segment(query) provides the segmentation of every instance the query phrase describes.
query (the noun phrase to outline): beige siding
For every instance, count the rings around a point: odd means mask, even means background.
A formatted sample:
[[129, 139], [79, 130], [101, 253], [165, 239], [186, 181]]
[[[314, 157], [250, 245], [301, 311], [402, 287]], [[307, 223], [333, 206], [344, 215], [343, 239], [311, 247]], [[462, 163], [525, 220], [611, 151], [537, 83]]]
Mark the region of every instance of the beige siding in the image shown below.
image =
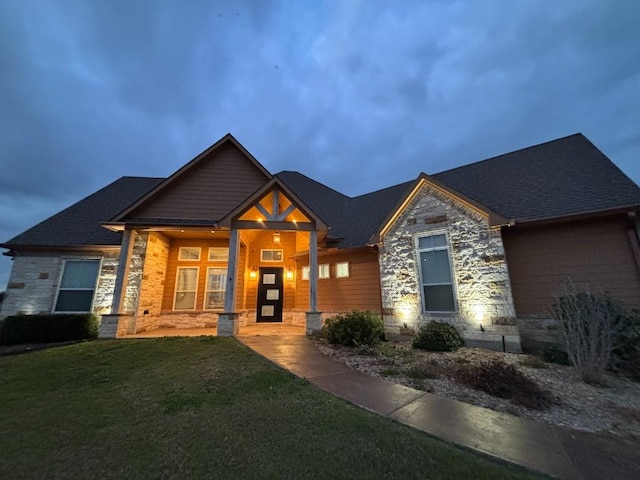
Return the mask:
[[[329, 312], [357, 310], [370, 310], [377, 313], [381, 313], [380, 280], [377, 253], [367, 249], [359, 249], [327, 255], [319, 255], [318, 264], [330, 264], [330, 279], [318, 279], [318, 305], [320, 310]], [[297, 288], [296, 305], [298, 309], [307, 309], [309, 304], [309, 282], [302, 280], [301, 268], [308, 264], [308, 260], [304, 259], [298, 261], [296, 277]], [[336, 278], [336, 264], [340, 262], [349, 262], [349, 278]]]
[[640, 277], [634, 257], [625, 219], [619, 218], [576, 222], [537, 227], [507, 229], [502, 232], [517, 315], [543, 315], [548, 312], [554, 296], [559, 294], [559, 286], [567, 277], [576, 282], [587, 282], [595, 289], [608, 291], [629, 306], [640, 307]]
[[129, 218], [201, 219], [210, 220], [219, 220], [253, 193], [267, 181], [265, 175], [236, 147], [229, 142], [212, 153], [145, 203], [129, 214]]

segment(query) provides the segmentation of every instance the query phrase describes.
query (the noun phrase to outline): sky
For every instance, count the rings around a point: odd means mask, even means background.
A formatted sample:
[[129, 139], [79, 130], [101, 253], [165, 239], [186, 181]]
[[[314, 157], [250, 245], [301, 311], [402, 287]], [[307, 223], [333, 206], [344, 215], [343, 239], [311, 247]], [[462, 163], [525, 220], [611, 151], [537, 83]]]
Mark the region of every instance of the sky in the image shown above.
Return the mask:
[[[575, 133], [582, 132], [638, 184], [640, 180], [640, 4], [638, 0], [381, 1], [261, 0], [243, 1], [2, 0], [0, 8], [0, 243], [5, 241], [123, 175], [166, 177], [230, 131], [271, 173], [294, 169], [348, 195], [357, 195], [413, 179], [421, 172], [434, 173]], [[11, 260], [0, 257], [0, 292], [8, 282]]]

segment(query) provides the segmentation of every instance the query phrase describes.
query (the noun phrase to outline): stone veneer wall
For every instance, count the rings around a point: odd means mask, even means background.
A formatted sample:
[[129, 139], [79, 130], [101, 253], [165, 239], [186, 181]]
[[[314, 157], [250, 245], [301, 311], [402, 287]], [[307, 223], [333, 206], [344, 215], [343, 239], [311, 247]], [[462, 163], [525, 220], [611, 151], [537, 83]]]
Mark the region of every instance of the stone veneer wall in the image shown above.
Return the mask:
[[[489, 328], [517, 334], [514, 306], [503, 244], [499, 230], [491, 230], [485, 217], [428, 185], [424, 185], [385, 235], [379, 257], [382, 290], [383, 316], [385, 327], [389, 333], [398, 333], [405, 322], [408, 327], [414, 327], [432, 320], [444, 321], [456, 324], [465, 336], [473, 336], [480, 331], [480, 323]], [[427, 314], [422, 311], [420, 276], [416, 250], [416, 236], [446, 232], [449, 242], [454, 282], [454, 289], [458, 309], [455, 313]]]
[[134, 233], [134, 243], [130, 260], [128, 277], [125, 292], [123, 311], [117, 313], [125, 313], [134, 314], [137, 310], [139, 296], [143, 273], [148, 237], [149, 233]]
[[169, 253], [170, 241], [166, 236], [160, 233], [153, 232], [148, 234], [142, 270], [139, 298], [137, 303], [135, 332], [139, 332], [156, 329], [161, 326], [160, 317], [162, 306], [163, 295], [167, 262]]
[[48, 313], [52, 312], [65, 259], [84, 258], [93, 259], [101, 259], [101, 267], [94, 297], [93, 312], [99, 314], [107, 312], [110, 308], [112, 299], [118, 260], [118, 252], [114, 250], [107, 250], [102, 252], [40, 252], [18, 253], [14, 258], [10, 278], [0, 313], [0, 318], [21, 313], [28, 314]]

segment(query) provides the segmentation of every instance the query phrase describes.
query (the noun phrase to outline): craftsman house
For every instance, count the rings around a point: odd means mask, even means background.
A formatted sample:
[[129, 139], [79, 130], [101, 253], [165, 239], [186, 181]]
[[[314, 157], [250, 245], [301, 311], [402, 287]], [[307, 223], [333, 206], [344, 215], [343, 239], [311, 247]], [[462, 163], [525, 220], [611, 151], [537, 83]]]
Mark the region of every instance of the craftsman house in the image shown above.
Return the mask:
[[14, 262], [0, 316], [46, 312], [94, 312], [102, 317], [100, 336], [112, 337], [161, 328], [216, 327], [219, 335], [235, 335], [242, 326], [278, 321], [312, 332], [321, 328], [323, 317], [358, 308], [381, 313], [389, 333], [433, 319], [455, 323], [467, 338], [497, 333], [525, 341], [543, 339], [554, 332], [547, 313], [560, 284], [566, 277], [605, 290], [629, 306], [640, 307], [640, 188], [580, 133], [433, 175], [420, 174], [415, 180], [351, 198], [296, 172], [269, 173], [233, 136], [227, 135], [167, 178], [123, 177], [1, 245]]

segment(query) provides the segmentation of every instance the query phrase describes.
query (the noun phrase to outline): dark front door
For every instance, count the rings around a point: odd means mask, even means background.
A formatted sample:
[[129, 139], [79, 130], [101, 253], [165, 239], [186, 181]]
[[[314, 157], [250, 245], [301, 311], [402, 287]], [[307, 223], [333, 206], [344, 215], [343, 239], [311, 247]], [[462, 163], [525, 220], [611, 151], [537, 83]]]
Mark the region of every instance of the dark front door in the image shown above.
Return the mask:
[[276, 267], [259, 267], [258, 291], [257, 306], [257, 313], [256, 322], [282, 322], [283, 298], [283, 269]]

